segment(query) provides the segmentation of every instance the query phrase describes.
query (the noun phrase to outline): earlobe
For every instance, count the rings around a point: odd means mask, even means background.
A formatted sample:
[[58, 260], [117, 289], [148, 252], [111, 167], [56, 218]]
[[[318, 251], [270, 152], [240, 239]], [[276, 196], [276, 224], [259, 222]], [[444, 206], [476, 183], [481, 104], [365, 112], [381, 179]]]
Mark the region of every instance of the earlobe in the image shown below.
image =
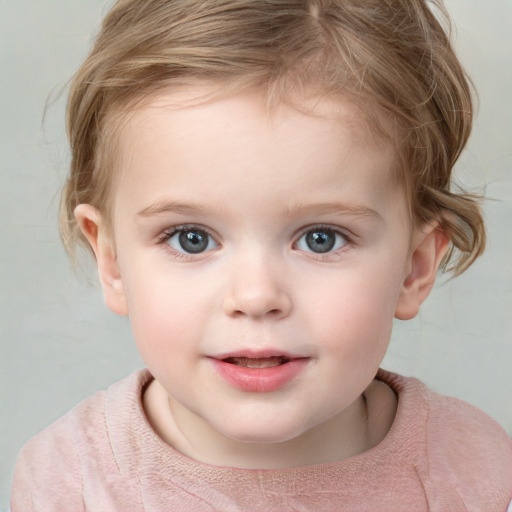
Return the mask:
[[128, 315], [128, 308], [123, 283], [119, 269], [115, 252], [112, 242], [107, 235], [106, 228], [101, 214], [94, 206], [87, 204], [80, 204], [75, 208], [74, 212], [76, 220], [83, 234], [93, 249], [97, 262], [99, 275], [104, 295], [106, 305], [114, 312], [123, 316]]
[[408, 320], [416, 316], [422, 303], [427, 297], [434, 285], [438, 269], [441, 262], [449, 247], [449, 239], [445, 233], [440, 230], [436, 223], [432, 225], [426, 225], [423, 229], [418, 231], [413, 242], [412, 249], [409, 261], [410, 268], [402, 286], [395, 313], [395, 317], [402, 320]]

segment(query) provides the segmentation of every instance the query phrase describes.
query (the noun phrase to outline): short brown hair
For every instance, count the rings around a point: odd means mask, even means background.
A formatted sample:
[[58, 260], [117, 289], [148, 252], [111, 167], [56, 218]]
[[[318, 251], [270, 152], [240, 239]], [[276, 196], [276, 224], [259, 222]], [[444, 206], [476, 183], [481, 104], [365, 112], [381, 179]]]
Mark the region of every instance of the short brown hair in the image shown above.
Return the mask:
[[[411, 219], [416, 226], [435, 220], [451, 239], [452, 247], [444, 262], [444, 268], [461, 273], [481, 254], [485, 245], [485, 233], [478, 196], [450, 190], [452, 169], [469, 137], [473, 112], [470, 82], [450, 43], [449, 19], [440, 0], [252, 0], [118, 0], [105, 18], [93, 49], [72, 81], [67, 113], [68, 133], [72, 152], [71, 171], [63, 191], [61, 206], [61, 236], [71, 253], [77, 242], [87, 244], [76, 224], [73, 213], [79, 203], [93, 204], [108, 216], [114, 170], [113, 141], [115, 114], [135, 101], [164, 89], [200, 80], [229, 85], [233, 91], [251, 86], [265, 87], [272, 100], [285, 98], [292, 88], [303, 86], [319, 93], [348, 95], [362, 106], [372, 120], [372, 110], [378, 110], [394, 121], [397, 154], [410, 205]], [[438, 18], [445, 20], [446, 30]]]

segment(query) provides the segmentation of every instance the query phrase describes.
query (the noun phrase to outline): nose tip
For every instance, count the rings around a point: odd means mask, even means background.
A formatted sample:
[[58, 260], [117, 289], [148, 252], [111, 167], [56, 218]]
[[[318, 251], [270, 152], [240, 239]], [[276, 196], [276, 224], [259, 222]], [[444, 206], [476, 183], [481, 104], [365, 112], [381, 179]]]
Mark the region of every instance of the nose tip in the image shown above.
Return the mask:
[[285, 317], [289, 311], [289, 306], [285, 302], [285, 300], [281, 299], [270, 301], [265, 301], [256, 297], [251, 298], [247, 298], [243, 301], [239, 301], [230, 308], [230, 315], [236, 317], [245, 316], [253, 318], [265, 318], [263, 317], [278, 319]]
[[230, 316], [235, 317], [248, 317], [256, 319], [265, 318], [277, 320], [286, 317], [290, 313], [292, 306], [291, 300], [289, 294], [285, 291], [284, 286], [266, 272], [255, 274], [245, 274], [234, 281], [229, 292], [226, 297], [225, 304], [226, 313]]

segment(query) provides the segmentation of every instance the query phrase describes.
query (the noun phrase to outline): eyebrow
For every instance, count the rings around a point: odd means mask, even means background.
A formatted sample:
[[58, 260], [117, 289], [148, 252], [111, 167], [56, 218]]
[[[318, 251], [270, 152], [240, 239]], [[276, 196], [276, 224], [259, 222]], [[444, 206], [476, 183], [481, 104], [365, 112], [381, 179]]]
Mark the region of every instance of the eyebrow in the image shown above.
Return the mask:
[[147, 217], [152, 217], [167, 213], [176, 213], [186, 215], [202, 215], [206, 216], [210, 213], [209, 210], [199, 205], [176, 201], [160, 200], [138, 212], [136, 216]]
[[342, 203], [330, 202], [328, 203], [322, 203], [307, 205], [299, 205], [301, 204], [287, 206], [285, 211], [287, 216], [291, 217], [305, 215], [323, 215], [327, 214], [336, 215], [349, 215], [365, 217], [370, 217], [376, 219], [382, 219], [381, 215], [375, 210], [363, 205], [348, 203]]
[[[284, 214], [288, 217], [292, 217], [308, 215], [348, 215], [373, 218], [382, 220], [381, 215], [376, 211], [364, 205], [345, 203], [327, 202], [329, 203], [307, 204], [297, 204], [287, 205], [284, 210]], [[211, 215], [211, 211], [202, 205], [170, 200], [159, 200], [138, 212], [136, 216], [145, 217], [152, 217], [168, 213], [175, 213], [185, 215], [198, 215], [207, 217]]]

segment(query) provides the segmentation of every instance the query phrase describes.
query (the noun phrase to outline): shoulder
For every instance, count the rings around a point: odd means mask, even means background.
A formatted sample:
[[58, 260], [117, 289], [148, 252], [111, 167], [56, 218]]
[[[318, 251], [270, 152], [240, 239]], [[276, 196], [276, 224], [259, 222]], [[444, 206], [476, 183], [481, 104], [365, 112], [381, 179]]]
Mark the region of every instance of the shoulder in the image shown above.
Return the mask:
[[436, 393], [417, 380], [383, 372], [384, 380], [394, 389], [398, 396], [400, 420], [406, 424], [415, 434], [416, 439], [415, 450], [417, 456], [416, 469], [432, 504], [436, 502], [443, 489], [456, 495], [458, 499], [472, 510], [505, 510], [512, 496], [512, 442], [505, 431], [489, 416], [477, 408], [461, 400]]
[[461, 400], [429, 391], [428, 396], [429, 409], [426, 427], [428, 457], [431, 464], [443, 477], [452, 479], [454, 484], [461, 486], [461, 482], [469, 482], [471, 492], [483, 493], [499, 483], [508, 489], [509, 499], [512, 494], [512, 442], [505, 431], [489, 416], [477, 408]]
[[75, 510], [83, 510], [82, 467], [79, 454], [79, 445], [86, 432], [98, 430], [104, 399], [104, 392], [100, 392], [81, 403], [65, 415], [39, 433], [24, 446], [18, 457], [13, 478], [11, 497], [11, 505], [13, 512], [35, 510], [55, 510], [56, 507], [64, 509], [71, 506]]
[[14, 473], [11, 495], [11, 506], [13, 512], [33, 510], [43, 511], [48, 510], [84, 510], [84, 480], [91, 469], [100, 464], [115, 466], [115, 459], [112, 453], [109, 428], [106, 416], [107, 405], [110, 400], [118, 398], [120, 394], [135, 394], [133, 390], [137, 385], [136, 381], [143, 377], [144, 372], [137, 372], [105, 391], [100, 391], [80, 403], [29, 441], [23, 448], [19, 454]]

